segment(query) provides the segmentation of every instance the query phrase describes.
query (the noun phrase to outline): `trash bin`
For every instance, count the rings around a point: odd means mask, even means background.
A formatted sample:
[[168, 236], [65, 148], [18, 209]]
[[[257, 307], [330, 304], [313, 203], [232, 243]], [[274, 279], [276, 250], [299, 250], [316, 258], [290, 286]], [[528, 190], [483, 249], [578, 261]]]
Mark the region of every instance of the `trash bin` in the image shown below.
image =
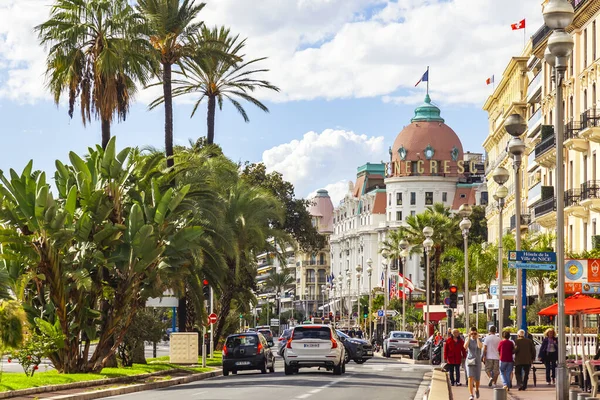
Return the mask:
[[413, 347], [412, 351], [413, 349], [412, 359], [417, 360], [420, 349], [419, 347]]

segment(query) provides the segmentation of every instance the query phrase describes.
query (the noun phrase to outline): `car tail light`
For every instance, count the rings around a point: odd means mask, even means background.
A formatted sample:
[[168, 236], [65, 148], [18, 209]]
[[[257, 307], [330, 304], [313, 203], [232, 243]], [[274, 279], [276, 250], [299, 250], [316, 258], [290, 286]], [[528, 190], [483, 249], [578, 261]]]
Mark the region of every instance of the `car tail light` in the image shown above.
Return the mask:
[[291, 338], [287, 341], [286, 348], [290, 349], [292, 348], [291, 343], [292, 343], [292, 339]]
[[391, 339], [390, 342], [396, 343], [399, 341], [397, 340]]
[[410, 343], [413, 344], [418, 344], [418, 341], [416, 340], [411, 340]]
[[257, 354], [261, 352], [263, 348], [262, 344], [259, 342], [257, 346]]
[[332, 346], [331, 348], [334, 349], [338, 347], [337, 341], [335, 339], [331, 338]]
[[227, 356], [228, 355], [228, 351], [226, 345], [224, 345], [222, 351], [223, 356]]

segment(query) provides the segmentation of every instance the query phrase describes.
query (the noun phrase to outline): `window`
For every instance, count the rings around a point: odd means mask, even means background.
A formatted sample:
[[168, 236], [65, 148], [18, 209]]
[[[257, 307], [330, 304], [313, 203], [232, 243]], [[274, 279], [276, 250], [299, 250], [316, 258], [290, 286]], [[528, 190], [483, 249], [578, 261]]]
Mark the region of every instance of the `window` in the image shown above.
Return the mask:
[[410, 199], [410, 205], [416, 205], [416, 192], [411, 192]]
[[402, 194], [401, 192], [397, 192], [396, 195], [396, 204], [398, 205], [402, 205]]
[[587, 222], [584, 222], [583, 227], [583, 250], [586, 251], [587, 251], [587, 234], [588, 226]]
[[594, 152], [592, 158], [592, 180], [596, 181], [596, 170], [597, 166], [596, 159], [596, 152]]
[[416, 211], [411, 211], [411, 216], [414, 216], [412, 217], [416, 216]]
[[574, 113], [574, 109], [573, 96], [570, 96], [569, 103], [569, 110], [570, 120], [573, 120]]
[[569, 225], [569, 242], [568, 247], [570, 252], [574, 251], [573, 250], [573, 225]]
[[388, 196], [388, 205], [390, 205], [391, 207], [392, 196], [391, 192]]
[[433, 205], [433, 192], [425, 192], [425, 204], [428, 205]]
[[[320, 255], [319, 259], [320, 263], [319, 265], [325, 265], [325, 257], [324, 253], [320, 253]], [[321, 272], [321, 271], [322, 270], [318, 271]]]
[[586, 68], [588, 64], [588, 59], [587, 55], [588, 51], [588, 38], [587, 29], [585, 29], [584, 32], [584, 52], [583, 50], [584, 56], [584, 68]]
[[398, 221], [402, 221], [402, 211], [397, 211], [396, 214], [396, 220]]
[[442, 192], [442, 202], [447, 202], [447, 192]]
[[583, 94], [584, 98], [583, 97], [583, 102], [584, 108], [583, 106], [584, 111], [586, 111], [588, 110], [587, 93], [587, 89], [585, 89]]
[[570, 161], [569, 164], [569, 189], [573, 189], [573, 179], [574, 181], [573, 172], [573, 161]]
[[[574, 57], [573, 53], [575, 52], [571, 52], [570, 64], [569, 69], [570, 67], [570, 76], [573, 76], [574, 72], [574, 65], [573, 67], [574, 61]], [[551, 84], [552, 86], [552, 83]]]
[[462, 194], [461, 193], [460, 198], [466, 198], [466, 194]]
[[596, 59], [596, 21], [593, 21], [592, 28], [592, 58], [594, 62]]
[[583, 158], [583, 167], [582, 165], [583, 171], [583, 182], [587, 182], [587, 165], [588, 159], [587, 155], [584, 155]]

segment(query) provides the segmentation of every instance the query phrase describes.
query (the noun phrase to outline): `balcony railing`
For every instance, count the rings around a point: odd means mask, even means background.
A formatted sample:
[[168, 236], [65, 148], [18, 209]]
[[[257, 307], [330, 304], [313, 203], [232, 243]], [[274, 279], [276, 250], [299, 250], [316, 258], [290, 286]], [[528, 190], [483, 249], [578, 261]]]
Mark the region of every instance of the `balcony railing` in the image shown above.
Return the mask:
[[600, 127], [600, 112], [597, 108], [593, 108], [585, 111], [581, 114], [581, 130], [588, 128], [595, 127]]
[[487, 164], [486, 173], [494, 170], [506, 157], [508, 153], [506, 149], [505, 148], [498, 156], [495, 160], [491, 161], [491, 160], [487, 162]]
[[[542, 111], [541, 107], [534, 113], [533, 113], [529, 119], [528, 124], [528, 129], [531, 130], [542, 118]], [[538, 76], [540, 75], [542, 74], [538, 74]]]
[[581, 186], [581, 200], [588, 199], [600, 199], [600, 180], [593, 180], [585, 182]]
[[582, 124], [578, 121], [572, 121], [568, 123], [567, 123], [565, 127], [565, 135], [564, 137], [565, 141], [571, 139], [575, 139], [579, 138], [579, 132], [580, 132], [582, 128]]
[[565, 207], [569, 207], [571, 206], [578, 205], [581, 197], [581, 189], [570, 189], [566, 191], [565, 192], [564, 199], [565, 203]]
[[543, 74], [540, 72], [538, 72], [538, 73], [529, 84], [528, 87], [528, 93], [530, 93], [535, 90], [540, 83]]
[[[522, 214], [520, 220], [521, 218], [521, 226], [526, 226], [530, 223], [531, 218], [530, 214]], [[512, 215], [510, 219], [510, 230], [512, 230], [516, 228], [516, 215]]]
[[542, 155], [546, 152], [555, 147], [556, 141], [554, 134], [553, 136], [550, 136], [535, 146], [535, 156], [536, 158]]
[[557, 198], [553, 197], [542, 201], [537, 205], [534, 208], [534, 214], [537, 219], [541, 216], [556, 210], [556, 199]]
[[533, 34], [532, 39], [532, 48], [534, 48], [548, 36], [549, 36], [552, 30], [547, 26], [544, 24], [539, 30]]
[[320, 260], [315, 260], [313, 261], [302, 261], [301, 264], [303, 266], [324, 266], [328, 265], [325, 259], [322, 263]]

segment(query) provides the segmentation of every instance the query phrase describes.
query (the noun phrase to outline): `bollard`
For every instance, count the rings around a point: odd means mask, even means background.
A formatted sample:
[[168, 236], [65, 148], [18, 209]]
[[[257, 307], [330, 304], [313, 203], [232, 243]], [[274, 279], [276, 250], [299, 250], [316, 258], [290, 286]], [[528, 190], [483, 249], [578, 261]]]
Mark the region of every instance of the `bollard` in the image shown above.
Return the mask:
[[589, 393], [578, 393], [577, 398], [577, 400], [588, 400], [591, 396], [591, 394]]
[[506, 389], [502, 388], [494, 388], [494, 395], [493, 400], [506, 400], [507, 398], [507, 394]]
[[577, 396], [580, 392], [581, 394], [581, 389], [571, 389], [569, 392], [569, 400], [577, 400]]

